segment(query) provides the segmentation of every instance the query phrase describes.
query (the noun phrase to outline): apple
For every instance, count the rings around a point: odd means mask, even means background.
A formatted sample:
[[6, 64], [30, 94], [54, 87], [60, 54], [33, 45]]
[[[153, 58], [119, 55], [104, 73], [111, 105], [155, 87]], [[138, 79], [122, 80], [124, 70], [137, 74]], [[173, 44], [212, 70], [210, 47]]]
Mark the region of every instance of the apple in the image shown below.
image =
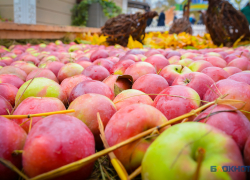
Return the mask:
[[89, 66], [93, 65], [93, 63], [88, 61], [81, 61], [77, 63], [77, 64], [81, 65], [84, 69]]
[[84, 94], [92, 93], [96, 94], [100, 94], [105, 96], [112, 100], [113, 100], [114, 96], [114, 94], [109, 86], [102, 82], [94, 80], [86, 80], [82, 82], [81, 82], [74, 87], [71, 92], [69, 97], [69, 101], [70, 103], [78, 97]]
[[217, 57], [222, 58], [221, 54], [216, 52], [209, 52], [204, 55], [207, 57]]
[[111, 69], [110, 72], [112, 74], [118, 75], [122, 75], [124, 74], [126, 69], [131, 65], [135, 63], [134, 61], [129, 59], [130, 60], [121, 60], [115, 64], [114, 65]]
[[15, 104], [15, 98], [18, 91], [18, 88], [11, 84], [5, 83], [0, 83], [0, 95], [5, 98], [5, 99], [9, 101], [9, 102], [13, 107]]
[[86, 76], [92, 78], [90, 79], [102, 81], [110, 75], [109, 71], [105, 68], [102, 66], [96, 65], [92, 65], [87, 67], [82, 71], [82, 74]]
[[194, 109], [197, 109], [200, 105], [200, 98], [198, 93], [193, 89], [187, 86], [179, 85], [175, 85], [167, 88], [162, 91], [155, 99], [153, 105], [155, 107], [163, 113], [169, 120], [177, 117], [187, 113]]
[[239, 55], [234, 54], [230, 54], [226, 56], [225, 59], [226, 62], [229, 63], [234, 60], [240, 58], [246, 59], [247, 61], [247, 58], [243, 56], [241, 57], [239, 57]]
[[189, 52], [187, 52], [181, 55], [181, 59], [192, 59], [197, 56], [199, 56], [195, 53]]
[[132, 85], [132, 77], [127, 75], [121, 76], [123, 75], [112, 75], [108, 76], [105, 80], [104, 78], [103, 82], [104, 83], [109, 86], [111, 90], [115, 96], [121, 92], [122, 91], [127, 89], [131, 89]]
[[4, 62], [0, 62], [0, 66], [3, 67], [7, 66]]
[[242, 72], [242, 70], [236, 67], [227, 67], [223, 68], [223, 69], [228, 72], [229, 76], [230, 76], [236, 73], [241, 72]]
[[154, 66], [149, 63], [145, 62], [136, 62], [136, 63], [131, 65], [126, 69], [124, 74], [129, 75], [131, 75], [132, 76], [134, 81], [135, 81], [140, 77], [146, 74], [156, 74], [156, 70]]
[[51, 55], [50, 55], [43, 57], [39, 64], [39, 65], [45, 63], [57, 61], [59, 61], [59, 58], [55, 56]]
[[127, 51], [126, 55], [132, 54], [133, 55], [144, 54], [144, 50], [143, 52], [142, 49], [131, 49]]
[[17, 76], [16, 75], [8, 74], [4, 74], [0, 75], [0, 83], [8, 83], [13, 85], [17, 87], [18, 88], [20, 88], [23, 83], [24, 85], [24, 81]]
[[208, 75], [198, 72], [190, 72], [192, 73], [182, 74], [176, 78], [172, 84], [173, 85], [184, 85], [189, 87], [195, 90], [199, 95], [201, 100], [203, 100], [203, 97], [206, 92], [213, 83], [215, 83], [212, 78], [211, 79]]
[[178, 65], [186, 66], [187, 68], [193, 61], [194, 63], [194, 60], [186, 58], [184, 59], [180, 59], [182, 60], [178, 61]]
[[36, 65], [38, 65], [40, 61], [39, 60], [38, 58], [30, 54], [26, 54], [28, 55], [24, 55], [21, 60], [23, 60], [25, 62], [31, 62]]
[[95, 138], [96, 145], [98, 149], [102, 148], [103, 146], [102, 140], [100, 138], [100, 134], [99, 127], [97, 119], [97, 114], [99, 111], [101, 119], [105, 128], [107, 123], [116, 111], [116, 108], [114, 104], [110, 99], [105, 96], [99, 94], [95, 94], [89, 93], [91, 94], [85, 94], [80, 96], [73, 101], [68, 108], [69, 109], [73, 109], [76, 111], [72, 113], [67, 114], [76, 117], [86, 124], [89, 128], [93, 134]]
[[113, 101], [116, 106], [117, 110], [118, 110], [127, 106], [130, 105], [139, 103], [151, 105], [153, 104], [153, 102], [149, 95], [148, 95], [141, 91], [134, 89], [127, 89], [129, 90], [125, 90], [118, 94]]
[[165, 56], [167, 59], [171, 58], [173, 56], [180, 56], [181, 58], [181, 56], [180, 52], [176, 51], [170, 51], [166, 53]]
[[190, 69], [194, 72], [200, 72], [204, 69], [208, 67], [212, 67], [214, 66], [210, 63], [204, 60], [198, 60], [193, 62], [187, 67]]
[[[105, 136], [109, 145], [109, 146], [113, 146], [130, 138], [149, 129], [160, 125], [168, 121], [166, 117], [158, 110], [150, 105], [142, 104], [134, 104], [125, 107], [115, 113], [110, 120], [107, 125], [105, 129]], [[113, 151], [118, 159], [119, 159], [126, 169], [127, 171], [131, 172], [140, 166], [144, 155], [151, 144], [155, 139], [155, 136], [150, 138], [143, 138], [128, 144], [124, 146]], [[160, 130], [160, 132], [164, 131], [167, 127]]]
[[81, 62], [82, 61], [86, 61], [90, 62], [90, 59], [87, 57], [83, 55], [79, 56], [81, 57], [77, 57], [75, 63]]
[[[61, 111], [66, 109], [64, 105], [59, 99], [52, 97], [30, 97], [21, 102], [19, 105], [15, 110], [13, 114], [14, 115], [19, 115], [36, 114], [48, 112]], [[29, 121], [25, 123], [24, 122], [28, 120], [28, 118], [23, 118], [25, 119], [11, 119], [20, 126], [22, 123], [24, 123], [21, 127], [28, 133], [29, 131], [30, 121]], [[45, 117], [33, 117], [32, 119], [32, 123], [31, 127], [33, 128], [34, 125], [39, 121]]]
[[92, 79], [81, 74], [80, 75], [76, 75], [65, 79], [61, 82], [60, 86], [61, 86], [63, 92], [67, 95], [67, 99], [69, 99], [70, 94], [72, 90], [75, 86], [81, 82], [88, 80], [90, 80]]
[[[22, 62], [24, 63], [15, 64], [14, 66], [19, 68], [24, 71], [28, 76], [30, 72], [36, 69], [37, 69], [37, 65], [36, 67], [33, 63], [25, 63], [23, 60]], [[17, 60], [16, 62], [18, 62]]]
[[107, 51], [103, 49], [99, 49], [93, 52], [92, 53], [90, 57], [90, 61], [93, 62], [97, 59], [101, 58], [105, 58], [109, 57], [109, 55]]
[[213, 79], [215, 83], [216, 82], [220, 80], [225, 79], [229, 77], [229, 75], [224, 69], [217, 67], [208, 67], [204, 69], [200, 72], [205, 74], [207, 75]]
[[[17, 167], [20, 171], [22, 168], [22, 157], [19, 153], [19, 155], [14, 155], [12, 154], [14, 150], [22, 150], [26, 139], [27, 135], [23, 129], [20, 126], [6, 118], [0, 116], [0, 138], [1, 136], [0, 145], [0, 158], [1, 158], [10, 162]], [[0, 165], [0, 174], [1, 180], [14, 180], [19, 178], [18, 174], [17, 174], [7, 167], [1, 164]]]
[[181, 57], [179, 56], [173, 56], [168, 59], [168, 60], [170, 64], [178, 64], [179, 60], [180, 62]]
[[83, 72], [84, 68], [80, 65], [76, 63], [68, 63], [64, 65], [59, 71], [57, 77], [59, 81], [60, 82], [61, 82], [65, 79], [69, 77], [70, 77], [81, 74]]
[[45, 65], [44, 67], [52, 71], [55, 75], [57, 78], [59, 70], [65, 65], [64, 63], [56, 61], [52, 62], [50, 62]]
[[[242, 82], [238, 82], [234, 80], [230, 79], [223, 79], [225, 80], [221, 80], [212, 85], [207, 91], [204, 96], [204, 100], [210, 102], [216, 100], [219, 96], [227, 94], [227, 96], [223, 99], [233, 99], [242, 101], [242, 103], [234, 103], [236, 108], [242, 108], [244, 102], [245, 103], [246, 103], [244, 107], [243, 106], [243, 110], [248, 111], [250, 111], [250, 85], [247, 84]], [[248, 118], [250, 121], [250, 114], [248, 113], [244, 113]]]
[[0, 62], [2, 62], [6, 64], [8, 66], [13, 62], [13, 58], [9, 57], [0, 57]]
[[27, 81], [34, 78], [40, 77], [44, 77], [52, 80], [58, 83], [59, 83], [57, 78], [53, 72], [48, 69], [44, 69], [38, 68], [34, 70], [30, 73], [29, 74], [26, 79], [26, 81]]
[[2, 96], [0, 94], [0, 115], [10, 115], [10, 113], [11, 113], [13, 108], [9, 102]]
[[[24, 147], [24, 151], [22, 155], [24, 172], [30, 177], [34, 177], [46, 172], [56, 169], [60, 167], [84, 158], [89, 156], [95, 153], [95, 144], [93, 135], [87, 126], [78, 119], [74, 117], [67, 115], [60, 114], [49, 116], [39, 121], [32, 129], [27, 137]], [[62, 176], [55, 179], [69, 179], [73, 177], [78, 180], [82, 179], [86, 179], [91, 173], [93, 168], [94, 163], [90, 163], [75, 171]]]
[[114, 65], [115, 64], [111, 61], [107, 59], [101, 58], [102, 59], [98, 59], [93, 62], [93, 65], [100, 65], [104, 67], [109, 71], [111, 70]]
[[226, 61], [223, 59], [219, 57], [213, 56], [209, 56], [211, 57], [208, 57], [207, 56], [206, 61], [211, 63], [212, 65], [216, 67], [225, 68], [227, 65]]
[[[234, 139], [242, 152], [246, 141], [250, 134], [250, 123], [244, 114], [234, 108], [234, 107], [226, 105], [213, 105], [204, 111], [195, 118], [194, 121], [197, 121], [208, 124], [217, 128], [223, 131]], [[233, 112], [230, 110], [235, 110]], [[231, 111], [231, 112], [227, 112], [227, 111]]]
[[68, 50], [68, 52], [73, 52], [78, 50], [82, 50], [84, 48], [80, 45], [71, 45]]
[[141, 174], [143, 180], [155, 180], [166, 179], [170, 180], [179, 179], [193, 179], [198, 166], [198, 153], [200, 148], [204, 149], [205, 153], [199, 172], [199, 179], [207, 179], [209, 178], [214, 180], [227, 179], [241, 180], [245, 179], [245, 173], [238, 170], [238, 171], [233, 168], [233, 171], [227, 172], [222, 172], [219, 170], [213, 173], [212, 168], [216, 169], [216, 168], [225, 166], [226, 168], [244, 166], [241, 154], [239, 148], [232, 138], [216, 128], [206, 124], [194, 122], [187, 122], [172, 126], [162, 133], [151, 145], [146, 152], [142, 162], [142, 170]]
[[242, 70], [242, 71], [246, 70], [250, 70], [250, 63], [248, 59], [238, 58], [236, 59], [235, 59], [229, 63], [228, 62], [228, 66], [236, 67]]
[[15, 75], [24, 81], [26, 80], [27, 75], [24, 71], [17, 67], [13, 66], [6, 66], [0, 69], [0, 75], [5, 74], [10, 74]]
[[193, 72], [187, 67], [185, 67], [181, 65], [169, 65], [162, 69], [162, 71], [160, 73], [161, 76], [165, 78], [170, 86], [172, 85], [172, 84], [175, 79], [176, 78], [181, 74], [183, 74]]
[[139, 57], [133, 54], [127, 54], [123, 56], [120, 58], [120, 61], [125, 60], [133, 60], [135, 62], [140, 62], [141, 60]]
[[150, 56], [144, 61], [151, 64], [155, 67], [157, 72], [158, 72], [168, 65], [170, 64], [168, 60], [162, 55], [161, 54], [158, 54]]
[[148, 57], [153, 56], [151, 55], [161, 54], [159, 50], [155, 49], [152, 49], [148, 50], [146, 53], [145, 51], [145, 56]]
[[227, 79], [231, 79], [239, 82], [244, 82], [250, 85], [250, 73], [248, 72], [243, 72], [245, 71], [241, 72], [240, 72], [232, 75], [227, 78]]
[[37, 97], [54, 97], [60, 99], [65, 105], [67, 102], [67, 97], [65, 93], [62, 90], [59, 84], [52, 80], [47, 78], [41, 77], [37, 77], [39, 78], [35, 78], [31, 83], [31, 80], [25, 82], [19, 89], [16, 96], [15, 103], [17, 105], [18, 105], [25, 99], [32, 96]]
[[[156, 74], [147, 74], [142, 76], [136, 80], [132, 87], [132, 89], [135, 89], [143, 92], [147, 94], [158, 94], [163, 90], [169, 86], [168, 82], [161, 76]], [[153, 101], [157, 95], [148, 95], [150, 96]]]

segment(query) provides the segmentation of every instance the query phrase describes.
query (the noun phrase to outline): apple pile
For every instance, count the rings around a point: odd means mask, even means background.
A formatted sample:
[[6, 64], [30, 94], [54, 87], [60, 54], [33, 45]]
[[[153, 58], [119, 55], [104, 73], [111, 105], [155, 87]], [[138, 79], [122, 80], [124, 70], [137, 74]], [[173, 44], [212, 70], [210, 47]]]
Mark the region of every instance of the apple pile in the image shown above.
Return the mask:
[[[100, 135], [97, 113], [99, 113], [105, 130], [105, 136], [109, 146], [113, 146], [150, 129], [161, 125], [176, 117], [183, 115], [223, 96], [228, 100], [223, 103], [216, 103], [200, 113], [188, 118], [185, 123], [176, 123], [162, 128], [157, 133], [131, 143], [115, 150], [115, 154], [129, 174], [142, 165], [142, 179], [192, 179], [197, 170], [198, 158], [198, 150], [201, 149], [206, 152], [199, 173], [201, 178], [222, 179], [244, 179], [248, 173], [240, 171], [226, 171], [225, 167], [237, 166], [250, 166], [250, 47], [204, 49], [200, 50], [168, 49], [130, 49], [119, 46], [86, 45], [73, 43], [65, 44], [58, 40], [54, 43], [34, 45], [13, 45], [8, 48], [0, 45], [0, 115], [26, 115], [74, 109], [73, 113], [21, 119], [10, 119], [0, 116], [0, 157], [9, 161], [31, 178], [87, 157], [104, 148]], [[94, 164], [90, 163], [78, 170], [54, 179], [87, 179], [93, 171]], [[17, 175], [0, 163], [0, 179], [17, 179]], [[212, 166], [224, 167], [223, 171], [209, 171]]]

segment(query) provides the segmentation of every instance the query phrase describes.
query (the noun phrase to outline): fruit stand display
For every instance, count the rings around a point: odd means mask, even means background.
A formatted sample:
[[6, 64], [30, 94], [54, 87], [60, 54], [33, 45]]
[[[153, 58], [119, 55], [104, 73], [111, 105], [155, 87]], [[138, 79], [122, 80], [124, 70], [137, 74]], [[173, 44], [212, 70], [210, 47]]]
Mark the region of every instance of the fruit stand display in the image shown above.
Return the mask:
[[[124, 31], [123, 24], [115, 18], [106, 22], [117, 28], [109, 29], [107, 25], [100, 29], [46, 26], [42, 25], [19, 25], [10, 23], [0, 27], [0, 38], [11, 39], [5, 41], [1, 40], [0, 51], [0, 180], [20, 179], [31, 180], [59, 179], [88, 180], [96, 179], [109, 180], [119, 179], [126, 180], [136, 179], [149, 180], [191, 180], [205, 179], [222, 180], [232, 179], [242, 180], [249, 179], [250, 152], [250, 49], [248, 35], [235, 36], [230, 42], [230, 47], [224, 47], [225, 43], [213, 42], [215, 35], [193, 36], [185, 32], [176, 34], [171, 32], [155, 32], [145, 33], [146, 19], [155, 16], [154, 11], [143, 15], [136, 14], [130, 23], [129, 16], [117, 16], [131, 28]], [[64, 37], [68, 33], [74, 35], [66, 41]], [[135, 16], [140, 15], [139, 21]]]
[[1, 179], [71, 179], [204, 179], [208, 177], [212, 179], [243, 179], [247, 178], [247, 173], [241, 170], [250, 165], [250, 124], [249, 120], [250, 102], [250, 46], [224, 47], [218, 47], [213, 44], [208, 33], [203, 37], [189, 35], [185, 33], [169, 35], [168, 33], [155, 33], [147, 33], [144, 40], [144, 45], [130, 37], [126, 48], [119, 45], [110, 46], [106, 44], [106, 36], [95, 34], [84, 33], [77, 37], [73, 43], [65, 44], [59, 40], [45, 44], [0, 46], [0, 53], [0, 163], [0, 175]]

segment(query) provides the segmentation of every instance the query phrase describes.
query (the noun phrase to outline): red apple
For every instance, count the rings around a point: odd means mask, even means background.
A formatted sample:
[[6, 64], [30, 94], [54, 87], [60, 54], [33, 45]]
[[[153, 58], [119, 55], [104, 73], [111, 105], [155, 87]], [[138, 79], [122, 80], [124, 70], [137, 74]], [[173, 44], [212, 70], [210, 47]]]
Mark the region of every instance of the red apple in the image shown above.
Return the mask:
[[[59, 99], [51, 97], [30, 97], [22, 101], [22, 102], [15, 110], [13, 114], [14, 115], [21, 115], [36, 114], [49, 112], [66, 110], [65, 106], [64, 105]], [[28, 120], [28, 118], [23, 118], [25, 119], [13, 119], [13, 121], [20, 125], [24, 123], [21, 127], [28, 133], [29, 131], [30, 121], [29, 121], [25, 123], [24, 122]], [[33, 117], [32, 120], [32, 127], [39, 121], [45, 117]]]
[[213, 66], [223, 68], [227, 66], [227, 64], [225, 60], [219, 57], [213, 56], [209, 56], [211, 57], [207, 57], [206, 60], [206, 61], [211, 63]]
[[174, 81], [172, 85], [184, 85], [189, 87], [195, 90], [199, 95], [202, 101], [204, 95], [210, 86], [214, 83], [215, 83], [212, 78], [211, 78], [205, 74], [198, 72], [190, 72], [192, 73], [183, 74], [177, 77]]
[[183, 74], [193, 72], [187, 67], [185, 67], [181, 65], [169, 65], [162, 69], [162, 71], [160, 73], [161, 76], [165, 78], [170, 86], [171, 86], [174, 80], [181, 74]]
[[245, 71], [241, 72], [240, 72], [232, 75], [227, 78], [230, 79], [240, 82], [244, 82], [250, 85], [250, 73], [248, 72], [243, 72]]
[[127, 89], [129, 90], [125, 90], [118, 94], [113, 101], [116, 106], [117, 110], [118, 110], [125, 107], [129, 105], [140, 103], [145, 104], [152, 105], [153, 103], [152, 99], [146, 94], [144, 92], [134, 89]]
[[186, 58], [187, 59], [180, 59], [182, 60], [178, 61], [178, 64], [184, 66], [188, 67], [193, 61], [194, 63], [194, 60]]
[[132, 77], [130, 77], [127, 75], [122, 76], [120, 75], [112, 75], [108, 76], [105, 80], [104, 78], [103, 83], [107, 84], [110, 88], [114, 94], [115, 96], [120, 93], [120, 92], [124, 90], [129, 89], [132, 87]]
[[102, 82], [94, 80], [86, 80], [82, 82], [81, 82], [74, 87], [71, 92], [69, 97], [69, 101], [70, 103], [78, 97], [84, 94], [94, 93], [95, 94], [100, 94], [105, 96], [112, 100], [113, 100], [114, 96], [114, 94], [109, 86]]
[[149, 63], [145, 62], [137, 62], [137, 63], [130, 65], [126, 70], [124, 74], [130, 75], [132, 76], [134, 81], [135, 81], [140, 77], [146, 74], [156, 74], [156, 70], [154, 66]]
[[[205, 123], [215, 127], [223, 131], [234, 139], [241, 151], [243, 150], [245, 143], [247, 139], [250, 135], [250, 123], [244, 114], [234, 108], [234, 107], [226, 105], [214, 105], [204, 111], [198, 116], [193, 120]], [[236, 110], [235, 111], [229, 112], [227, 112], [232, 110]]]
[[69, 64], [65, 64], [59, 71], [57, 77], [59, 81], [60, 82], [61, 82], [65, 79], [69, 77], [70, 77], [81, 74], [83, 72], [84, 68], [78, 64], [76, 63], [67, 63]]
[[[16, 167], [20, 170], [22, 169], [22, 158], [20, 154], [18, 155], [13, 155], [13, 151], [16, 150], [22, 150], [26, 139], [27, 135], [23, 129], [18, 125], [10, 120], [0, 116], [0, 138], [1, 136], [0, 145], [0, 158], [2, 158], [12, 163]], [[19, 178], [18, 174], [17, 174], [7, 167], [3, 166], [5, 165], [0, 164], [0, 174], [1, 180], [15, 180]]]
[[148, 57], [158, 54], [161, 54], [160, 51], [159, 51], [156, 49], [152, 49], [148, 50], [146, 53], [145, 51], [145, 56]]
[[10, 115], [10, 113], [11, 113], [13, 108], [12, 107], [10, 103], [2, 96], [0, 94], [0, 115]]
[[27, 75], [24, 71], [17, 67], [11, 66], [6, 66], [0, 69], [0, 75], [5, 74], [10, 74], [15, 75], [24, 81], [26, 80]]
[[241, 72], [242, 72], [242, 70], [236, 67], [224, 67], [226, 68], [222, 68], [226, 71], [227, 71], [230, 76], [236, 73]]
[[93, 65], [100, 65], [104, 67], [109, 71], [111, 70], [114, 65], [115, 64], [111, 61], [107, 59], [101, 58], [102, 59], [98, 59], [93, 62]]
[[[52, 115], [41, 120], [35, 125], [29, 134], [25, 143], [24, 150], [22, 155], [24, 172], [30, 177], [34, 177], [40, 174], [47, 172], [76, 161], [82, 159], [95, 153], [95, 146], [94, 139], [93, 135], [86, 125], [76, 118], [68, 115]], [[82, 180], [87, 178], [91, 174], [93, 167], [94, 163], [90, 163], [73, 172], [53, 179], [69, 179], [73, 177], [78, 180]]]
[[[187, 113], [194, 109], [197, 109], [200, 105], [200, 98], [198, 93], [193, 89], [189, 87], [181, 85], [175, 85], [167, 88], [162, 91], [155, 99], [153, 105], [155, 107], [163, 113], [169, 120], [177, 117]], [[167, 95], [162, 95], [162, 94], [166, 94]]]
[[53, 62], [49, 62], [51, 63], [46, 64], [46, 68], [52, 71], [55, 75], [57, 77], [59, 71], [64, 65], [64, 63], [55, 61]]
[[181, 57], [179, 56], [173, 56], [168, 59], [168, 60], [170, 64], [178, 64], [179, 60], [180, 62]]
[[[134, 105], [127, 106], [116, 112], [112, 117], [108, 123], [105, 129], [105, 136], [109, 145], [113, 146], [130, 138], [149, 129], [160, 125], [168, 121], [167, 119], [160, 111], [153, 107], [145, 104], [132, 104]], [[144, 155], [147, 149], [155, 139], [155, 137], [145, 139], [140, 139], [120, 148], [115, 150], [114, 152], [116, 156], [121, 162], [123, 164], [127, 171], [131, 172], [135, 169], [140, 166]], [[164, 131], [167, 128], [163, 128], [160, 132]]]
[[89, 66], [93, 65], [93, 63], [88, 61], [81, 61], [77, 63], [77, 64], [81, 65], [84, 69]]
[[90, 59], [90, 61], [93, 62], [97, 59], [101, 58], [105, 58], [109, 57], [109, 55], [107, 51], [102, 49], [99, 49], [95, 51], [91, 54]]
[[195, 72], [200, 72], [204, 69], [208, 67], [212, 67], [213, 65], [210, 63], [204, 60], [198, 60], [193, 62], [187, 67], [190, 69]]
[[[250, 111], [250, 85], [247, 84], [242, 82], [238, 82], [234, 80], [229, 79], [225, 79], [217, 82], [210, 87], [210, 89], [208, 89], [204, 96], [204, 100], [209, 102], [213, 101], [219, 97], [220, 95], [224, 95], [227, 94], [227, 96], [223, 99], [233, 99], [242, 101], [242, 103], [234, 103], [234, 106], [236, 106], [236, 108], [242, 108], [244, 102], [245, 103], [246, 103], [244, 107], [243, 106], [243, 110], [248, 111]], [[250, 118], [250, 114], [246, 113], [244, 113], [248, 118], [249, 120]]]
[[151, 64], [155, 67], [157, 72], [158, 72], [164, 68], [166, 66], [170, 64], [168, 60], [162, 55], [160, 54], [155, 54], [157, 55], [153, 55], [149, 57], [144, 61], [147, 62]]
[[248, 59], [240, 58], [236, 58], [238, 59], [235, 59], [229, 63], [228, 62], [228, 66], [231, 66], [236, 67], [244, 71], [245, 70], [250, 70], [250, 63]]
[[200, 72], [203, 73], [209, 76], [210, 77], [216, 82], [220, 80], [225, 79], [229, 77], [229, 75], [224, 69], [217, 67], [208, 67], [204, 69]]
[[86, 76], [92, 78], [90, 79], [102, 81], [110, 75], [109, 71], [105, 68], [102, 66], [96, 65], [92, 65], [87, 67], [83, 70], [82, 74]]
[[125, 60], [133, 60], [135, 62], [140, 62], [141, 60], [139, 57], [133, 54], [127, 54], [120, 58], [120, 61]]
[[3, 74], [1, 75], [0, 76], [0, 83], [8, 83], [13, 85], [17, 87], [18, 88], [22, 87], [20, 86], [25, 82], [17, 76], [16, 75], [8, 74]]
[[[142, 76], [136, 80], [132, 87], [132, 89], [135, 89], [143, 92], [147, 94], [158, 94], [163, 90], [169, 86], [168, 82], [161, 76], [156, 74], [147, 74]], [[153, 101], [157, 95], [149, 95], [152, 99]]]
[[69, 99], [70, 94], [72, 90], [75, 86], [81, 82], [88, 80], [90, 80], [92, 79], [81, 74], [80, 75], [76, 75], [72, 77], [67, 78], [62, 81], [60, 85], [63, 91], [67, 96], [67, 99]]
[[2, 62], [6, 64], [8, 66], [13, 62], [13, 58], [9, 57], [0, 57], [0, 62]]
[[116, 107], [115, 106], [111, 100], [105, 96], [98, 94], [85, 94], [81, 96], [80, 96], [73, 101], [70, 105], [68, 109], [73, 109], [76, 111], [73, 113], [68, 114], [75, 117], [76, 117], [86, 124], [94, 135], [96, 143], [97, 148], [101, 148], [102, 146], [102, 142], [100, 138], [100, 132], [98, 127], [97, 114], [99, 111], [101, 119], [105, 128], [107, 123], [116, 111]]
[[44, 69], [38, 68], [34, 70], [27, 76], [26, 81], [27, 81], [34, 78], [40, 77], [44, 77], [52, 80], [58, 83], [59, 83], [57, 78], [53, 72], [48, 69]]
[[111, 68], [110, 73], [113, 74], [118, 75], [122, 75], [124, 74], [126, 69], [131, 65], [135, 63], [133, 60], [122, 60], [118, 62]]
[[9, 102], [13, 107], [15, 104], [15, 98], [18, 91], [18, 88], [11, 84], [5, 83], [0, 83], [0, 95], [5, 98], [5, 99], [9, 101]]
[[39, 60], [38, 58], [30, 54], [28, 54], [24, 56], [23, 55], [22, 60], [26, 62], [31, 62], [35, 64], [36, 65], [38, 65], [40, 61]]

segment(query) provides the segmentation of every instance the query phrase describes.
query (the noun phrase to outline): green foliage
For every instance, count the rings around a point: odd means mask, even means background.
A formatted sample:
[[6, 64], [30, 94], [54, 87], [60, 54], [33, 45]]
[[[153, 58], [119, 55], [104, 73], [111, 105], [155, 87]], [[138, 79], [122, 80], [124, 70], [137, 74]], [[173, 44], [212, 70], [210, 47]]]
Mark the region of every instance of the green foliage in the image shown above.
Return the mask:
[[86, 24], [88, 20], [88, 10], [91, 4], [94, 3], [100, 3], [103, 9], [103, 11], [106, 17], [111, 18], [116, 16], [120, 14], [122, 10], [121, 9], [118, 5], [117, 7], [116, 4], [114, 2], [105, 0], [83, 0], [78, 4], [74, 5], [73, 9], [71, 10], [72, 14], [72, 25], [75, 26], [86, 26]]

